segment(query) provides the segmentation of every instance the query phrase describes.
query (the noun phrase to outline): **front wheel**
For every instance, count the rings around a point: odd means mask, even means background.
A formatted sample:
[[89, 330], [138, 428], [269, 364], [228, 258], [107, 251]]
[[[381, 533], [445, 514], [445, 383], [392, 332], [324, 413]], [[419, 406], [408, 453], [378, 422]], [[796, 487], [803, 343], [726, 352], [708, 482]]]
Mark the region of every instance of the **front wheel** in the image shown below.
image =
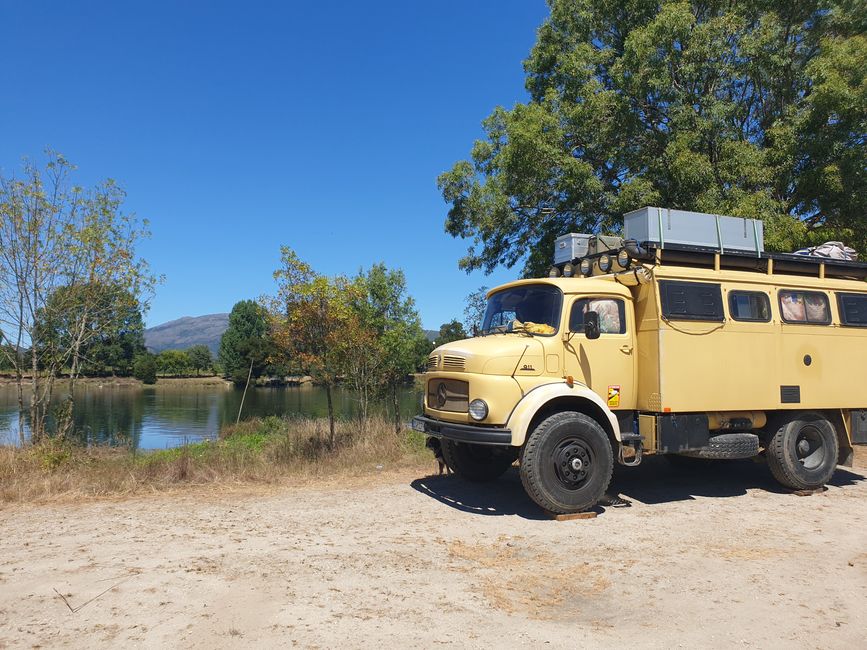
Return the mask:
[[563, 412], [552, 415], [540, 423], [530, 435], [526, 443], [521, 460], [520, 471], [522, 482], [527, 493], [538, 505], [549, 512], [562, 514], [580, 512], [592, 508], [604, 494], [610, 482], [613, 470], [613, 451], [607, 435], [600, 425], [589, 416], [576, 412]]
[[777, 481], [784, 486], [794, 489], [813, 489], [821, 487], [831, 479], [836, 469], [839, 450], [839, 444], [834, 426], [818, 413], [802, 413], [783, 424], [773, 435], [766, 448], [766, 455], [769, 468]]
[[516, 450], [510, 447], [506, 448], [497, 446], [463, 443], [442, 439], [441, 446], [444, 461], [457, 475], [470, 481], [479, 482], [493, 481], [506, 472], [516, 459]]

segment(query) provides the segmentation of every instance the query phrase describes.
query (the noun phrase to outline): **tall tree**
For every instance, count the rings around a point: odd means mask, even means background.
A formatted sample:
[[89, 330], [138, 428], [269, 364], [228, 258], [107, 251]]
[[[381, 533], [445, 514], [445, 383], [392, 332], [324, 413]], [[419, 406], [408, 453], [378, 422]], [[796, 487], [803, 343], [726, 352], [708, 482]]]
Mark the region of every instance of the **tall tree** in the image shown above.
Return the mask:
[[[146, 225], [120, 210], [126, 193], [110, 179], [88, 190], [71, 183], [73, 167], [62, 155], [50, 152], [44, 170], [25, 160], [23, 178], [0, 176], [0, 352], [5, 354], [15, 374], [19, 412], [19, 439], [25, 443], [25, 415], [29, 416], [32, 442], [36, 442], [45, 435], [47, 417], [56, 378], [63, 368], [70, 367], [69, 406], [73, 406], [76, 380], [80, 371], [84, 346], [110, 325], [106, 312], [104, 286], [128, 293], [145, 309], [156, 279], [150, 273], [146, 263], [135, 254], [135, 244], [147, 234]], [[65, 318], [68, 332], [63, 350], [44, 344], [42, 322], [59, 322]], [[29, 405], [25, 405], [25, 385], [29, 386]]]
[[353, 332], [357, 324], [357, 318], [351, 307], [356, 289], [344, 275], [331, 278], [317, 274], [288, 247], [282, 246], [281, 251], [281, 267], [273, 273], [278, 286], [278, 294], [271, 302], [271, 335], [278, 350], [325, 388], [329, 418], [330, 446], [335, 448], [335, 419], [332, 390], [344, 370], [347, 337]]
[[[376, 359], [375, 366], [367, 377], [370, 394], [390, 400], [396, 429], [400, 431], [400, 389], [409, 374], [416, 372], [424, 365], [426, 357], [431, 348], [422, 328], [414, 301], [407, 293], [405, 274], [400, 270], [389, 270], [383, 263], [373, 265], [367, 273], [360, 273], [355, 279], [355, 284], [358, 288], [354, 309], [358, 315], [359, 329], [369, 331], [372, 342], [367, 349], [361, 351], [369, 360]], [[359, 379], [350, 374], [350, 381]]]
[[230, 312], [228, 326], [221, 338], [219, 350], [219, 359], [225, 375], [237, 384], [244, 384], [248, 376], [257, 377], [264, 371], [269, 351], [269, 328], [267, 310], [253, 300], [242, 300], [235, 304]]
[[537, 41], [524, 65], [530, 100], [509, 110], [499, 107], [482, 123], [487, 137], [474, 143], [470, 160], [461, 161], [437, 179], [444, 198], [451, 205], [445, 227], [452, 236], [473, 239], [474, 245], [459, 264], [468, 271], [524, 262], [524, 274], [539, 274], [548, 266], [555, 237], [566, 232], [612, 232], [621, 228], [621, 214], [647, 204], [764, 219], [769, 250], [787, 250], [824, 238], [844, 238], [864, 250], [867, 245], [867, 44], [864, 2], [828, 0], [733, 2], [694, 0], [548, 0], [551, 14], [539, 30]]

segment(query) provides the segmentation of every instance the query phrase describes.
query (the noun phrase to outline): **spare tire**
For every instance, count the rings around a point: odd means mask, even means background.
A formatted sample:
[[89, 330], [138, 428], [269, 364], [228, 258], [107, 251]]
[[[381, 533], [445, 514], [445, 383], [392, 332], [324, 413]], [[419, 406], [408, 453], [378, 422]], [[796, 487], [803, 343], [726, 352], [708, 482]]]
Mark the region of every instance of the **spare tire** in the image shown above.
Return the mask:
[[682, 455], [692, 458], [711, 459], [715, 460], [751, 458], [759, 454], [759, 439], [757, 435], [750, 433], [740, 432], [734, 433], [720, 434], [709, 438], [707, 447], [699, 449], [682, 452]]

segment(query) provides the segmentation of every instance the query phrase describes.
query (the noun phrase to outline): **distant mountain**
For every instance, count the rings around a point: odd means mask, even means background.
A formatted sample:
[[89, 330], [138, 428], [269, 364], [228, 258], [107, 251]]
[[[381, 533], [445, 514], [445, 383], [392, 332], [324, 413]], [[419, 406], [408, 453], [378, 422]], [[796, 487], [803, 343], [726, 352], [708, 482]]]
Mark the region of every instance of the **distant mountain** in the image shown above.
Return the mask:
[[436, 330], [424, 330], [424, 332], [429, 341], [433, 342], [438, 336], [440, 331]]
[[146, 329], [144, 333], [146, 346], [149, 351], [156, 353], [169, 349], [185, 350], [194, 345], [202, 344], [207, 346], [213, 354], [217, 354], [221, 337], [228, 326], [228, 313], [222, 313], [193, 317], [185, 317], [165, 323]]

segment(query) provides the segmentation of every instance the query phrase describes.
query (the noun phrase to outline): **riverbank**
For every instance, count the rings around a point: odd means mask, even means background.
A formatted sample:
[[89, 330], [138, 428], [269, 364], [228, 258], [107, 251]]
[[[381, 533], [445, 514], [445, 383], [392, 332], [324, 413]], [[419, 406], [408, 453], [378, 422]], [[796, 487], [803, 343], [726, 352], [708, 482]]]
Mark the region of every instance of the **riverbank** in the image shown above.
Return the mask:
[[76, 500], [99, 497], [157, 492], [192, 486], [276, 484], [320, 478], [339, 480], [408, 468], [430, 468], [433, 459], [424, 446], [423, 436], [409, 431], [395, 433], [393, 423], [383, 418], [373, 418], [363, 421], [338, 421], [334, 447], [329, 446], [328, 420], [270, 417], [250, 420], [223, 430], [219, 439], [162, 450], [145, 452], [100, 446], [86, 447], [55, 440], [27, 448], [0, 447], [0, 503], [25, 503], [59, 500]]
[[[157, 383], [152, 386], [199, 386], [232, 385], [232, 383], [217, 375], [209, 376], [175, 377], [158, 377]], [[110, 376], [106, 377], [81, 377], [77, 379], [77, 385], [81, 385], [101, 387], [128, 387], [139, 388], [145, 386], [140, 380], [132, 377], [119, 377]], [[15, 378], [8, 375], [0, 375], [0, 386], [15, 385]], [[68, 378], [60, 377], [55, 380], [56, 386], [62, 387], [70, 382]], [[29, 378], [24, 379], [29, 382]]]

